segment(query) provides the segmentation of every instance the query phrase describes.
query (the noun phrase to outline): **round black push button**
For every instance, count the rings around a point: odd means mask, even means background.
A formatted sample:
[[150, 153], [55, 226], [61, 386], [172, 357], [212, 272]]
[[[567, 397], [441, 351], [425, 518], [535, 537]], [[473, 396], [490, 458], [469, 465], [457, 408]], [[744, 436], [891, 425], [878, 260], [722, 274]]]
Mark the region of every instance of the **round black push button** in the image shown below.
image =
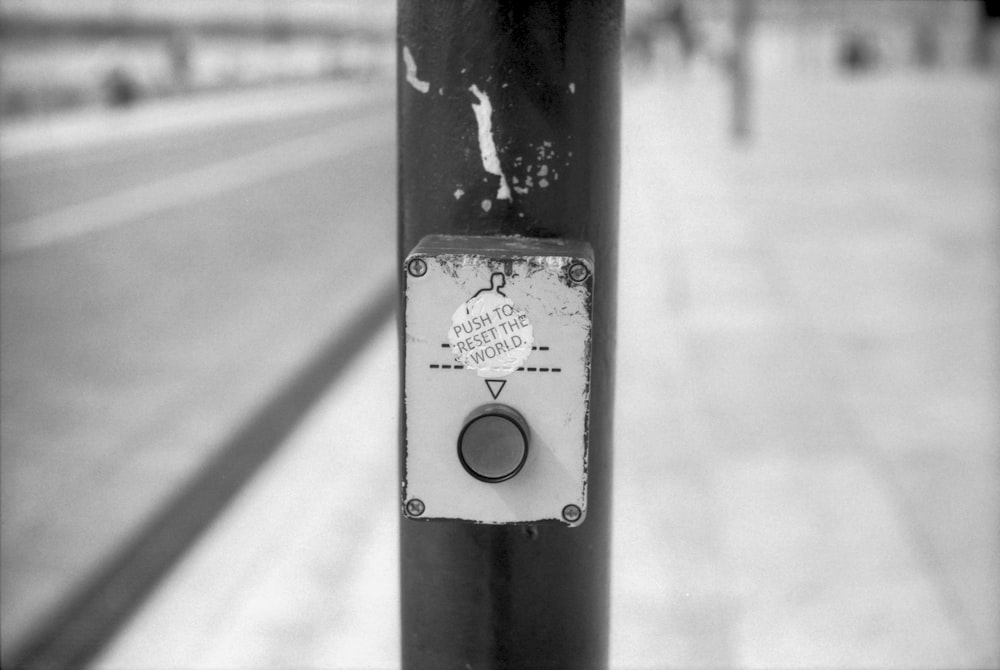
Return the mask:
[[528, 449], [528, 428], [522, 416], [511, 408], [504, 405], [486, 405], [473, 412], [466, 421], [458, 440], [458, 456], [463, 466], [470, 475], [482, 481], [492, 483], [505, 481], [517, 475], [527, 459]]

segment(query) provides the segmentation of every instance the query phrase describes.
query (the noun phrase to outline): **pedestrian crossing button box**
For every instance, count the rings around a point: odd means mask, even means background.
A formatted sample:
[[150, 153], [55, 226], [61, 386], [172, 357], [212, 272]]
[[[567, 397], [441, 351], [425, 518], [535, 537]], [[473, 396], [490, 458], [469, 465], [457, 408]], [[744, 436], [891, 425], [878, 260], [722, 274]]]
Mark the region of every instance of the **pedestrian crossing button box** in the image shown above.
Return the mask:
[[404, 428], [401, 494], [402, 513], [412, 519], [504, 524], [552, 522], [575, 526], [585, 522], [587, 504], [587, 474], [593, 283], [595, 279], [593, 252], [585, 242], [556, 239], [432, 235], [424, 238], [405, 260]]

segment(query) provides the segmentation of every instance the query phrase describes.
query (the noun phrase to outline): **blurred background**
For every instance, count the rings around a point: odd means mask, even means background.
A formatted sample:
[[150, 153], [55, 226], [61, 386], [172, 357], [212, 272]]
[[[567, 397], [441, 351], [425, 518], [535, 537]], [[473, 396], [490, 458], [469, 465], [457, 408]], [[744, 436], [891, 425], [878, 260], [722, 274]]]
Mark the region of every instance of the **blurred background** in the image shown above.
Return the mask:
[[[395, 279], [395, 3], [336, 0], [4, 0], [0, 8], [0, 641], [4, 668], [60, 639], [102, 668], [398, 667]], [[993, 1], [627, 0], [623, 64], [622, 185], [611, 654], [612, 667], [1000, 667], [1000, 254], [1000, 27]]]

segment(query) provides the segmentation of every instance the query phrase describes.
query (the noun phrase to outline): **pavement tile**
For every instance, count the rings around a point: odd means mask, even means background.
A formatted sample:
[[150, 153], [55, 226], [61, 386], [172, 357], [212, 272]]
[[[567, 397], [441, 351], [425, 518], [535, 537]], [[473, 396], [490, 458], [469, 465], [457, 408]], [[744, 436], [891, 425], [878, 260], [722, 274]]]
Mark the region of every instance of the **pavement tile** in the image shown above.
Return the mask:
[[973, 75], [946, 77], [758, 82], [754, 137], [744, 146], [730, 144], [720, 109], [727, 93], [721, 81], [645, 83], [625, 89], [619, 405], [616, 418], [616, 517], [612, 657], [616, 667], [996, 667], [1000, 653], [990, 633], [998, 624], [1000, 571], [997, 428], [1000, 393], [997, 238], [998, 164], [993, 120], [1000, 105], [996, 89]]

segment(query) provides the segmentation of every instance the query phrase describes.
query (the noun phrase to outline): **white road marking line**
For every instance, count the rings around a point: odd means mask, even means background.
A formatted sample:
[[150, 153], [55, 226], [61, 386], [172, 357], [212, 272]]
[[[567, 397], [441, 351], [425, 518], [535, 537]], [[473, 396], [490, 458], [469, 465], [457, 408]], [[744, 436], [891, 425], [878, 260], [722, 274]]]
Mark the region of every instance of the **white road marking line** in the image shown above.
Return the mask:
[[332, 83], [327, 85], [310, 84], [272, 90], [252, 90], [186, 98], [165, 99], [152, 104], [117, 110], [97, 109], [4, 123], [4, 131], [0, 136], [0, 164], [8, 176], [38, 173], [38, 166], [22, 164], [24, 159], [42, 158], [47, 161], [55, 157], [64, 158], [67, 151], [99, 148], [151, 138], [161, 138], [202, 129], [281, 119], [326, 111], [331, 112], [374, 100], [388, 100], [386, 85]]
[[10, 257], [94, 232], [141, 220], [169, 209], [192, 204], [275, 176], [339, 157], [371, 145], [392, 140], [393, 113], [372, 116], [339, 125], [330, 129], [134, 187], [0, 227], [0, 257]]

